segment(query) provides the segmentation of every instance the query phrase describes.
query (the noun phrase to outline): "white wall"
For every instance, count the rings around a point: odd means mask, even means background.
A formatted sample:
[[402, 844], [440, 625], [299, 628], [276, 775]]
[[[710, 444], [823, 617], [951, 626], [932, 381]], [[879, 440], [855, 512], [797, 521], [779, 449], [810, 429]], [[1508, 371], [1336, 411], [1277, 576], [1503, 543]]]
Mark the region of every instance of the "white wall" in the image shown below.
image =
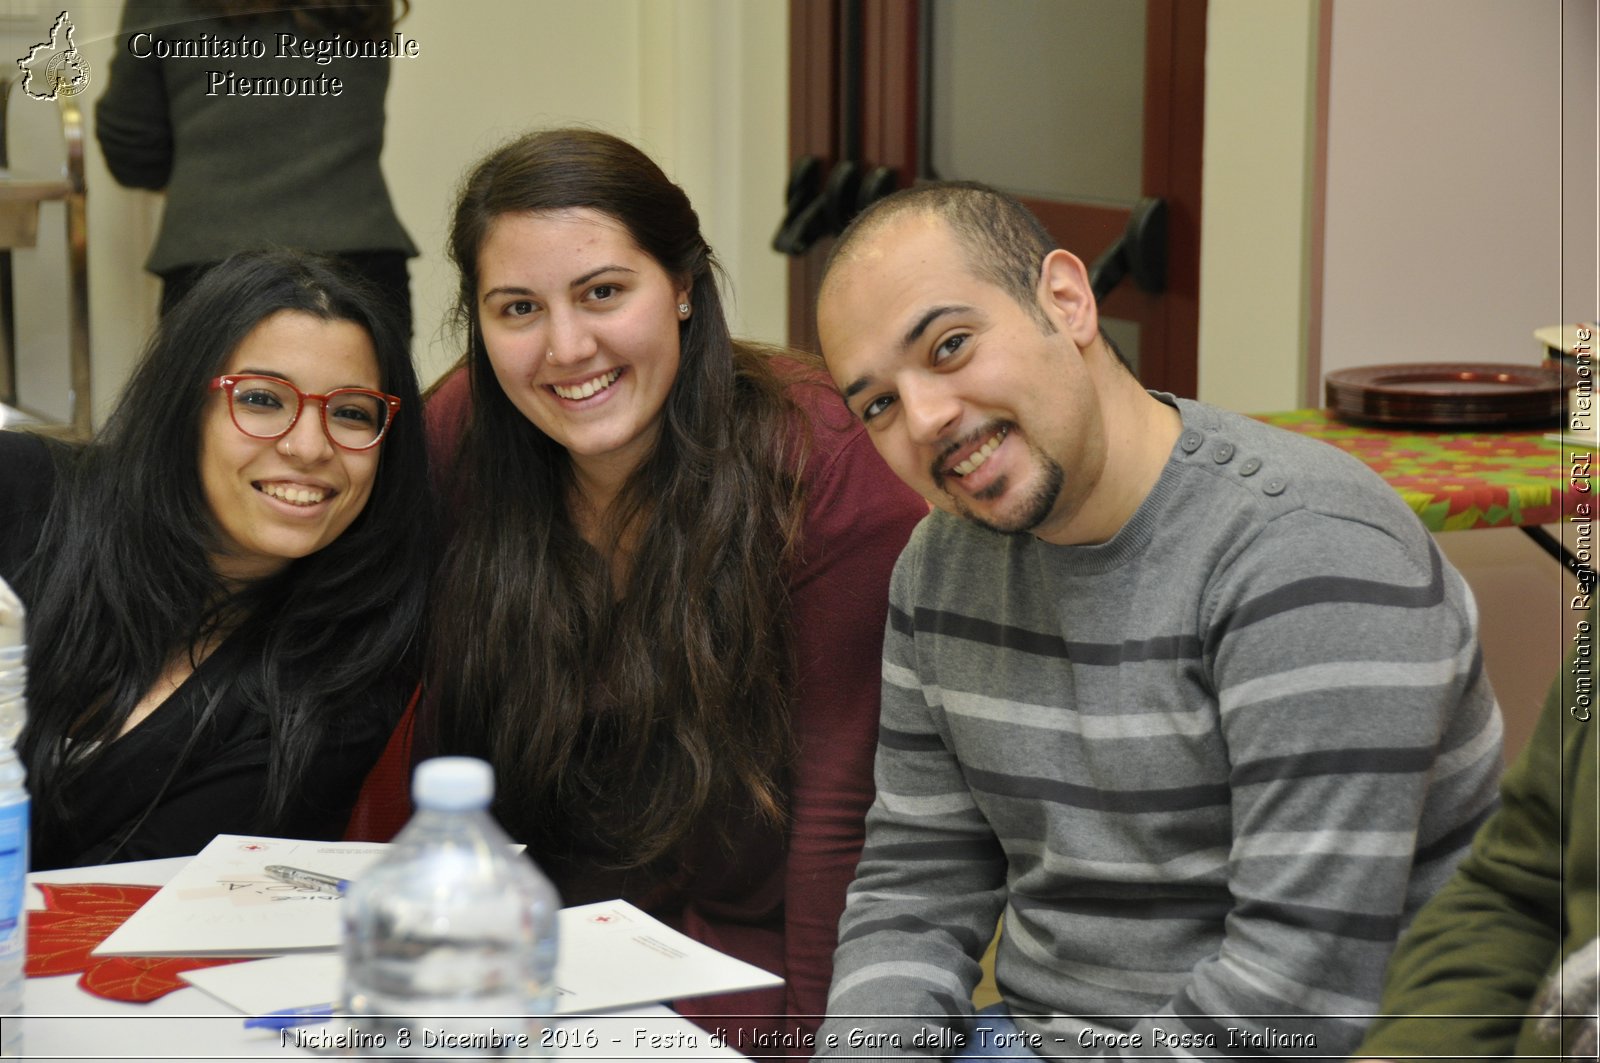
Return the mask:
[[1306, 346], [1310, 204], [1317, 17], [1315, 0], [1212, 0], [1208, 9], [1199, 328], [1199, 398], [1236, 411], [1263, 412], [1299, 407]]
[[1562, 76], [1561, 179], [1561, 276], [1560, 306], [1563, 321], [1600, 321], [1600, 193], [1600, 152], [1597, 148], [1597, 106], [1600, 102], [1600, 78], [1597, 74], [1597, 55], [1600, 51], [1600, 33], [1597, 29], [1597, 8], [1593, 0], [1562, 0], [1560, 23], [1560, 67]]
[[[1322, 352], [1324, 370], [1391, 361], [1532, 361], [1538, 357], [1531, 330], [1565, 320], [1592, 320], [1596, 310], [1593, 252], [1594, 130], [1563, 135], [1563, 83], [1587, 81], [1589, 91], [1570, 94], [1593, 110], [1595, 7], [1591, 0], [1337, 0], [1333, 5]], [[1587, 187], [1563, 188], [1564, 177], [1578, 169], [1579, 155], [1587, 161]], [[1588, 78], [1582, 78], [1579, 56], [1586, 39]], [[1564, 249], [1586, 244], [1587, 254], [1564, 254]], [[1564, 173], [1563, 146], [1572, 152]]]
[[[1322, 323], [1322, 370], [1393, 360], [1527, 360], [1536, 356], [1531, 329], [1564, 320], [1596, 318], [1595, 5], [1589, 0], [1330, 0], [1332, 25]], [[1263, 410], [1303, 405], [1308, 296], [1314, 275], [1309, 252], [1318, 0], [1210, 0], [1208, 27], [1200, 337], [1200, 397], [1234, 409]]]

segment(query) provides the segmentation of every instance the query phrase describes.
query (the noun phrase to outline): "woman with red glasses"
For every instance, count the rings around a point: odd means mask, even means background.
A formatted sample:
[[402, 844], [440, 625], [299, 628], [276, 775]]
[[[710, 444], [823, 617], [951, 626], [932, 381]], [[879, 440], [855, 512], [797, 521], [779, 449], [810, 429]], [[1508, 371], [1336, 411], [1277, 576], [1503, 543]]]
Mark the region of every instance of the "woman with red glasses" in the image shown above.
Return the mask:
[[887, 469], [816, 363], [732, 339], [720, 299], [716, 263], [685, 193], [636, 147], [596, 131], [558, 129], [521, 138], [486, 157], [467, 178], [455, 211], [450, 250], [461, 273], [458, 310], [469, 339], [468, 365], [430, 397], [427, 414], [456, 526], [436, 583], [420, 736], [429, 747], [484, 756], [497, 766], [497, 815], [548, 873], [568, 904], [623, 896], [696, 938], [784, 977], [781, 989], [682, 1002], [680, 1010], [722, 1027], [742, 1050], [810, 1057], [807, 1040], [824, 1010], [839, 917], [861, 848], [876, 740], [889, 571], [926, 505]]
[[206, 275], [160, 325], [103, 430], [87, 445], [71, 447], [15, 432], [0, 433], [0, 573], [28, 606], [28, 722], [19, 741], [33, 799], [32, 866], [36, 869], [191, 854], [220, 832], [338, 837], [365, 772], [380, 752], [414, 677], [407, 660], [422, 614], [431, 525], [417, 387], [407, 348], [372, 292], [323, 260], [286, 251], [236, 256]]

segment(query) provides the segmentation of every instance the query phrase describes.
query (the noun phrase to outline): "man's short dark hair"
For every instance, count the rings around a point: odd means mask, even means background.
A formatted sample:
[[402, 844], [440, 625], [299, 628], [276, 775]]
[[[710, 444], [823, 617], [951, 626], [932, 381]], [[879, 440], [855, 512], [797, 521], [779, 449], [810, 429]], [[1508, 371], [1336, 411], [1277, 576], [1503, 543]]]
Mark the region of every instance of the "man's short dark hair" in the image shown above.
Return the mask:
[[1041, 263], [1058, 245], [1034, 215], [1013, 198], [978, 182], [929, 182], [900, 190], [878, 201], [852, 221], [831, 251], [823, 273], [824, 281], [836, 262], [847, 256], [857, 242], [904, 213], [927, 213], [946, 220], [966, 253], [969, 267], [979, 276], [997, 285], [1038, 319], [1043, 327], [1050, 328], [1036, 299]]
[[[859, 242], [902, 214], [919, 213], [937, 216], [947, 223], [965, 252], [971, 271], [1006, 292], [1048, 332], [1055, 331], [1038, 302], [1037, 293], [1043, 259], [1060, 246], [1034, 214], [1012, 196], [984, 184], [970, 181], [925, 182], [896, 192], [872, 204], [849, 224], [830, 252], [822, 274], [823, 286], [836, 263], [849, 256]], [[1102, 329], [1100, 335], [1116, 358], [1132, 371], [1131, 365]]]

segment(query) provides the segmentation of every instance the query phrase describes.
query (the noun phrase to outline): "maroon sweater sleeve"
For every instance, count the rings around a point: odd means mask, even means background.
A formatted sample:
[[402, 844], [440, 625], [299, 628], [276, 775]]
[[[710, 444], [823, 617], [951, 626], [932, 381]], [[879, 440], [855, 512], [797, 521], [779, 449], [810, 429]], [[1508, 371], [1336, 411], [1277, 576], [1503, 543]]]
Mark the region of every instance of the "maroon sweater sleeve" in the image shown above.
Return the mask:
[[851, 417], [830, 387], [799, 385], [792, 392], [812, 421], [813, 445], [807, 468], [807, 503], [801, 556], [791, 587], [798, 692], [793, 715], [799, 753], [792, 786], [791, 826], [785, 888], [785, 980], [791, 1028], [814, 1032], [825, 1009], [839, 920], [863, 843], [865, 814], [875, 794], [873, 767], [878, 731], [882, 647], [891, 571], [914, 526], [929, 512], [926, 503], [889, 470], [872, 446], [863, 427]]
[[451, 504], [458, 502], [457, 493], [453, 488], [453, 466], [470, 411], [471, 395], [467, 370], [463, 367], [452, 371], [427, 399], [423, 413], [430, 472], [437, 497]]

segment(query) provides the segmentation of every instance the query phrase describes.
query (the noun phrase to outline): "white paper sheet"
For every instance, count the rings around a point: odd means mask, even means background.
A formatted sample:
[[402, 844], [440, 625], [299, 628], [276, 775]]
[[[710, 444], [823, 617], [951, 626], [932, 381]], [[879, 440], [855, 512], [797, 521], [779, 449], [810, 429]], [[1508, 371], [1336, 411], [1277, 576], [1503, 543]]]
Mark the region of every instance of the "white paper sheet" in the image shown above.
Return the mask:
[[[619, 1007], [779, 985], [782, 979], [757, 967], [725, 955], [675, 931], [625, 901], [608, 901], [561, 910], [558, 917], [560, 947], [556, 978], [558, 988], [557, 1015], [587, 1014]], [[254, 1015], [336, 1001], [341, 993], [342, 967], [338, 954], [326, 952], [290, 955], [181, 973], [183, 979], [244, 1013]]]
[[304, 868], [343, 878], [356, 878], [388, 849], [382, 843], [346, 843], [219, 835], [188, 863], [166, 885], [94, 950], [97, 955], [184, 956], [269, 956], [293, 951], [336, 948], [340, 938], [339, 897], [279, 882], [264, 872], [269, 863]]

